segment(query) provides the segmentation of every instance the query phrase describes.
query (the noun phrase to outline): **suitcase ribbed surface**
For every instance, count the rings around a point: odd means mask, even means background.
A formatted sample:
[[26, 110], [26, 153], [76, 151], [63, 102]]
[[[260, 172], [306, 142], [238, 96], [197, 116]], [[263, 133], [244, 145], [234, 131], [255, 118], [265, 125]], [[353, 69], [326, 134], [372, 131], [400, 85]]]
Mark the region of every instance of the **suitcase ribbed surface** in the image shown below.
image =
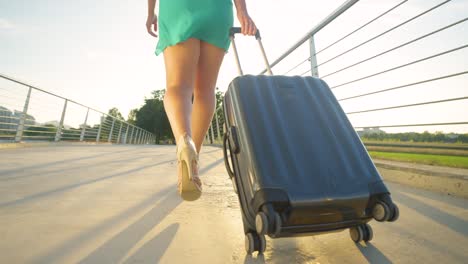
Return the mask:
[[281, 188], [287, 192], [292, 201], [301, 202], [337, 201], [355, 198], [359, 200], [369, 195], [368, 185], [382, 180], [360, 140], [333, 94], [325, 82], [313, 77], [257, 76], [246, 75], [233, 80], [226, 94], [228, 125], [235, 125], [238, 131], [241, 151], [240, 162], [254, 189], [263, 188]]

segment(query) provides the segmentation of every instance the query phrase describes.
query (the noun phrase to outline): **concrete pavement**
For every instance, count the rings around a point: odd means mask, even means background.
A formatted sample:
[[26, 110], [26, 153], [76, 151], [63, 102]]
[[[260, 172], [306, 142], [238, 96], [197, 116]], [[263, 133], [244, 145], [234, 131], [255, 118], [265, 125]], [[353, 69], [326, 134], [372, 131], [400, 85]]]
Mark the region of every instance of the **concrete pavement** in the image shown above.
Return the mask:
[[205, 193], [199, 201], [191, 203], [183, 202], [176, 194], [175, 147], [169, 146], [78, 145], [67, 146], [58, 145], [31, 148], [9, 149], [0, 150], [0, 263], [236, 263], [460, 263], [464, 263], [468, 257], [468, 204], [464, 198], [458, 198], [393, 183], [388, 184], [394, 199], [400, 208], [400, 219], [394, 223], [370, 222], [374, 230], [374, 240], [370, 243], [357, 245], [350, 239], [347, 231], [311, 237], [276, 239], [267, 239], [268, 247], [264, 255], [246, 256], [238, 201], [224, 168], [221, 149], [214, 147], [205, 147], [201, 157], [201, 170]]

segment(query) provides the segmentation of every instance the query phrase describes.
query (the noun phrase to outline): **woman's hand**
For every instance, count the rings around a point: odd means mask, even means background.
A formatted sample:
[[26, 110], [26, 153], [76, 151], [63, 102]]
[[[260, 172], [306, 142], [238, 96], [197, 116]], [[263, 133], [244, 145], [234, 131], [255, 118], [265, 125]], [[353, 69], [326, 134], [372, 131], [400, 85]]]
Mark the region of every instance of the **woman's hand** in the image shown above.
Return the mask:
[[249, 35], [251, 36], [256, 34], [257, 30], [257, 28], [255, 24], [248, 14], [247, 12], [238, 12], [237, 15], [239, 21], [241, 25], [241, 33], [244, 35]]
[[147, 19], [146, 24], [147, 32], [154, 37], [157, 37], [157, 33], [156, 35], [157, 29], [157, 17], [154, 13], [153, 15], [149, 15]]

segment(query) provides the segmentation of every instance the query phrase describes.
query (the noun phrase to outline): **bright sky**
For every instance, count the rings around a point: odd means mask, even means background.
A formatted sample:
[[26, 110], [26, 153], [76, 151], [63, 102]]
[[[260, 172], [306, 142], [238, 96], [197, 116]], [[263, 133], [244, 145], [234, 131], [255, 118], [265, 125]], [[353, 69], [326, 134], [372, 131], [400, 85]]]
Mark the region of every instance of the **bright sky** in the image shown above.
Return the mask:
[[[73, 1], [51, 0], [0, 0], [0, 73], [25, 81], [43, 89], [105, 112], [112, 107], [117, 107], [126, 118], [131, 109], [140, 107], [153, 90], [165, 88], [163, 56], [156, 57], [153, 52], [157, 41], [145, 32], [146, 1], [114, 0], [89, 0]], [[341, 0], [246, 0], [250, 13], [262, 33], [264, 45], [270, 60], [274, 60], [345, 1]], [[331, 62], [319, 67], [319, 72], [322, 76], [465, 18], [468, 13], [468, 0], [454, 0], [406, 25]], [[447, 30], [358, 66], [325, 78], [331, 87], [396, 66], [468, 44], [468, 22], [464, 22]], [[342, 98], [464, 71], [468, 71], [468, 49], [463, 49], [440, 57], [338, 88], [333, 90], [338, 98]], [[354, 100], [342, 101], [345, 112], [468, 96], [468, 74], [460, 76]], [[468, 99], [455, 102], [354, 115], [349, 115], [354, 126], [361, 126], [468, 121]], [[331, 48], [318, 55], [319, 64], [360, 43], [444, 1], [440, 0], [409, 0], [386, 16]], [[401, 0], [361, 0], [346, 13], [316, 35], [316, 48], [320, 50], [380, 14], [401, 2]], [[63, 102], [33, 93], [30, 111], [40, 122], [60, 119]], [[256, 74], [264, 68], [254, 39], [238, 37], [239, 49], [245, 72]], [[26, 88], [0, 80], [0, 104], [12, 109], [22, 109]], [[226, 56], [218, 81], [218, 87], [224, 91], [237, 73], [231, 51]], [[277, 74], [283, 74], [308, 56], [308, 43], [272, 70]], [[73, 125], [81, 123], [87, 111], [78, 106], [69, 104], [66, 123]], [[468, 125], [430, 128], [406, 128], [403, 130], [422, 131], [468, 132]], [[302, 74], [311, 64], [305, 63], [289, 74]], [[99, 119], [97, 114], [90, 119]]]

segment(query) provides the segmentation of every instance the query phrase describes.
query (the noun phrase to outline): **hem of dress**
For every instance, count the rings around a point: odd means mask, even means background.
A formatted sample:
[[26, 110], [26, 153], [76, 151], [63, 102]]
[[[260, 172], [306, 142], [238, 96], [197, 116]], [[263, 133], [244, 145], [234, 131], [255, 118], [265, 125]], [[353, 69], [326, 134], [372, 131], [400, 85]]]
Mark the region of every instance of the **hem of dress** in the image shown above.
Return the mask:
[[194, 36], [187, 36], [189, 37], [181, 38], [181, 40], [176, 42], [173, 44], [171, 43], [166, 45], [162, 48], [158, 48], [158, 46], [155, 51], [155, 55], [158, 56], [162, 53], [163, 53], [166, 48], [172, 46], [176, 45], [182, 42], [184, 42], [191, 38], [195, 38], [199, 40], [203, 41], [220, 48], [224, 50], [227, 53], [231, 44], [231, 41], [228, 42], [227, 48], [223, 47], [217, 43], [212, 42], [214, 41], [209, 41], [203, 38], [198, 37]]

